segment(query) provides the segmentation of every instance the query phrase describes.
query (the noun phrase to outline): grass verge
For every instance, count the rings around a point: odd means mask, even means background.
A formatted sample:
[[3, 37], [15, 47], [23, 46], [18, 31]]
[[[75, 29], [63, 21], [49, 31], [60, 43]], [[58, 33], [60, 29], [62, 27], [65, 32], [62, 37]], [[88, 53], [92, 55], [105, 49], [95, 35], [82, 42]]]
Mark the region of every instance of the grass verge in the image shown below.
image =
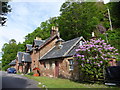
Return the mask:
[[30, 79], [32, 79], [39, 82], [39, 83], [38, 87], [43, 88], [44, 85], [46, 88], [111, 88], [113, 87], [109, 87], [102, 84], [90, 84], [76, 83], [78, 82], [71, 81], [67, 79], [56, 78], [44, 77], [36, 77], [28, 75], [26, 75], [24, 76]]

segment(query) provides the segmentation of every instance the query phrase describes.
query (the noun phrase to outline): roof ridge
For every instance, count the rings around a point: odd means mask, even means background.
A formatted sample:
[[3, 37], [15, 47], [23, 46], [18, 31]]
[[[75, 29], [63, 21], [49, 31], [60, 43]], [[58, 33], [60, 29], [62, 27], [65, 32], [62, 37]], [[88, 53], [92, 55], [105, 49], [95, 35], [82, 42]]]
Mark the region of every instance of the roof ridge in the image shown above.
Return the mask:
[[74, 39], [71, 40], [74, 40], [78, 38], [80, 38], [76, 41], [78, 42], [75, 42], [67, 52], [65, 52], [63, 56], [66, 56], [73, 48], [83, 37], [81, 36], [82, 37], [78, 37]]
[[64, 44], [65, 43], [66, 43], [70, 42], [78, 38], [81, 38], [83, 36], [79, 37], [66, 41], [62, 43]]
[[56, 35], [55, 35], [52, 37], [47, 38], [47, 40], [45, 40], [45, 41], [39, 48], [39, 49], [43, 47], [53, 39], [58, 36]]

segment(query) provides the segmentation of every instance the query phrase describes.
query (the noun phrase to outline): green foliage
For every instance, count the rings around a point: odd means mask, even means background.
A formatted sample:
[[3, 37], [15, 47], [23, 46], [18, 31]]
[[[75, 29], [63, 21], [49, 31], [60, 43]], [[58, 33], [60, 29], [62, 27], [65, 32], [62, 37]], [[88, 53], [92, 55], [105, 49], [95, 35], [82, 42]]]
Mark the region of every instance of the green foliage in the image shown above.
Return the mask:
[[69, 89], [74, 88], [72, 89], [77, 88], [111, 88], [109, 87], [108, 87], [102, 84], [92, 84], [86, 83], [88, 84], [82, 83], [74, 82], [68, 79], [53, 78], [45, 77], [39, 76], [41, 77], [35, 77], [27, 75], [24, 76], [27, 77], [30, 79], [32, 79], [39, 82], [40, 83], [42, 83], [38, 85], [39, 87], [43, 89], [42, 85], [43, 86], [44, 85], [48, 88], [71, 88]]
[[[104, 21], [106, 21], [102, 18], [104, 18], [104, 13], [106, 8], [105, 7], [103, 3], [101, 2], [90, 2], [92, 3], [88, 2], [83, 3], [77, 2], [65, 2], [61, 7], [60, 12], [61, 10], [61, 14], [58, 20], [60, 21], [58, 22], [60, 30], [61, 36], [63, 39], [67, 40], [77, 37], [82, 36], [86, 39], [92, 38], [91, 37], [91, 32], [95, 31], [96, 30], [96, 26], [100, 23], [102, 23], [104, 25]], [[107, 28], [108, 26], [105, 23], [105, 25]]]
[[8, 2], [4, 2], [0, 1], [0, 25], [3, 26], [4, 26], [5, 22], [6, 24], [6, 19], [8, 18], [5, 17], [8, 12], [11, 12], [11, 8], [9, 4], [8, 6]]
[[104, 40], [99, 39], [97, 40], [91, 39], [90, 42], [88, 41], [84, 43], [84, 45], [78, 47], [80, 48], [76, 49], [77, 52], [76, 57], [76, 61], [78, 61], [79, 62], [80, 72], [85, 75], [84, 78], [84, 79], [82, 77], [82, 80], [86, 80], [88, 81], [91, 80], [93, 81], [97, 80], [102, 79], [104, 78], [103, 71], [108, 65], [109, 67], [109, 59], [114, 58], [117, 60], [118, 60], [118, 56], [119, 56], [118, 50], [113, 47], [110, 46], [112, 45], [108, 45], [108, 44], [104, 42]]
[[120, 19], [119, 14], [120, 16], [120, 9], [119, 11], [120, 5], [120, 1], [118, 2], [112, 2], [108, 3], [108, 7], [110, 8], [110, 12], [112, 20], [113, 27], [116, 28], [120, 28]]
[[5, 67], [6, 70], [6, 67], [9, 67], [5, 65], [7, 65], [13, 60], [16, 58], [17, 50], [18, 52], [18, 47], [15, 40], [13, 39], [8, 42], [10, 43], [5, 43], [2, 49], [3, 54], [2, 55], [2, 67]]
[[106, 43], [108, 40], [108, 43], [115, 47], [117, 49], [118, 49], [119, 54], [120, 52], [120, 28], [116, 29], [112, 31], [109, 30], [105, 33], [107, 34], [100, 34], [99, 37], [100, 37], [105, 40], [106, 40]]
[[19, 41], [18, 46], [18, 51], [23, 52], [25, 52], [25, 43], [20, 43]]
[[35, 73], [31, 72], [26, 75], [29, 75], [31, 76]]
[[5, 71], [11, 66], [7, 65], [1, 68], [3, 69], [1, 70]]

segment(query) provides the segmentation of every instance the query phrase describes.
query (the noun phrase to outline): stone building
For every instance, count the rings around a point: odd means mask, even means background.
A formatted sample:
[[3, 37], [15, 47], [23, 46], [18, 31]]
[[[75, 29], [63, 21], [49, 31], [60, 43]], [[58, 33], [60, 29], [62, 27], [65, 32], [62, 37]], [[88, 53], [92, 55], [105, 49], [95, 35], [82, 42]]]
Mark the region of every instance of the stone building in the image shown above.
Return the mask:
[[[73, 79], [75, 79], [77, 80], [79, 76], [78, 66], [74, 60], [74, 56], [76, 51], [75, 51], [78, 46], [82, 45], [85, 41], [83, 37], [78, 37], [68, 41], [64, 41], [64, 40], [60, 38], [60, 33], [59, 35], [58, 27], [52, 27], [51, 31], [50, 32], [50, 37], [45, 40], [43, 40], [40, 38], [36, 37], [34, 40], [32, 45], [28, 44], [26, 46], [26, 52], [19, 52], [17, 53], [17, 57], [14, 63], [15, 69], [16, 67], [17, 72], [20, 72], [25, 74], [29, 72], [33, 72], [34, 74], [38, 74], [38, 76], [58, 77]], [[12, 63], [11, 64], [12, 66]]]
[[11, 67], [16, 68], [16, 59], [14, 60], [12, 60], [9, 64]]
[[[32, 60], [31, 67], [32, 72], [39, 74], [41, 76], [58, 77], [68, 78], [72, 78], [73, 77], [77, 79], [78, 75], [79, 74], [75, 74], [78, 73], [77, 68], [77, 64], [75, 67], [73, 55], [75, 55], [75, 49], [85, 41], [83, 37], [79, 37], [68, 41], [64, 41], [64, 40], [60, 38], [60, 33], [59, 35], [58, 28], [56, 27], [52, 27], [52, 30], [50, 32], [50, 37], [48, 39], [44, 40], [43, 40], [40, 38], [36, 38], [33, 43], [32, 48], [31, 50], [31, 47], [27, 47], [26, 52], [29, 52], [31, 56]], [[30, 44], [29, 46], [31, 46]]]
[[17, 56], [15, 61], [10, 63], [9, 65], [13, 65], [14, 63], [14, 68], [16, 68], [17, 72], [22, 73], [26, 73], [30, 72], [31, 66], [31, 57], [29, 53], [22, 52], [18, 52], [17, 55]]

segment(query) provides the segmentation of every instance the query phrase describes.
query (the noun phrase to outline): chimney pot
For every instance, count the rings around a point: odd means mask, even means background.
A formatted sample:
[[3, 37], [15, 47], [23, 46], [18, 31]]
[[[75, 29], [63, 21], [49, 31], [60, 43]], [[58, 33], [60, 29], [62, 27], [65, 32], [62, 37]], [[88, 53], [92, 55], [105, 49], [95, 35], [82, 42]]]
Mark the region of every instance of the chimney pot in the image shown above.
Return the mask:
[[42, 38], [36, 37], [35, 41], [36, 40], [42, 40]]
[[51, 37], [55, 35], [59, 35], [58, 28], [59, 27], [52, 26], [51, 35]]

